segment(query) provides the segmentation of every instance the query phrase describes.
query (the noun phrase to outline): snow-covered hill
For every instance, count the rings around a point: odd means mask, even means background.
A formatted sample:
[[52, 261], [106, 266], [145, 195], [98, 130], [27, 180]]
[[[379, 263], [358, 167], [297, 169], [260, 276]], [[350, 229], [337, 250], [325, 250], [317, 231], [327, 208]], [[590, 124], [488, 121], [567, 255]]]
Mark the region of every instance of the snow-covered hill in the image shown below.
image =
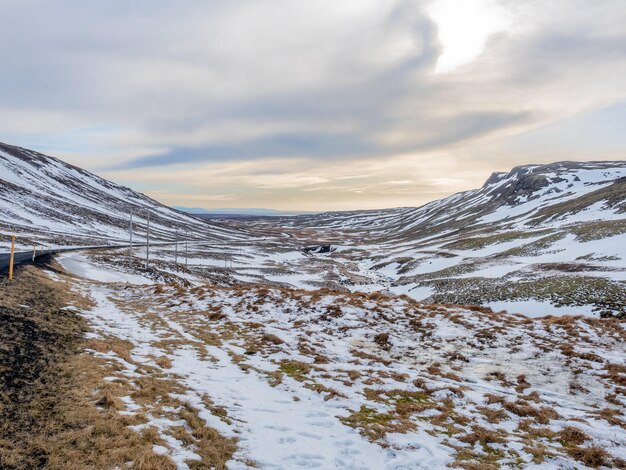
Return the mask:
[[494, 173], [481, 188], [464, 192], [415, 208], [329, 213], [283, 220], [283, 225], [292, 229], [291, 234], [304, 242], [336, 243], [338, 250], [328, 255], [311, 256], [282, 267], [293, 272], [310, 272], [316, 265], [319, 272], [324, 272], [327, 285], [357, 291], [385, 290], [395, 293], [406, 293], [419, 300], [448, 303], [479, 303], [531, 314], [608, 312], [626, 314], [626, 231], [626, 162], [566, 162], [518, 167], [507, 173]]
[[481, 188], [456, 194], [441, 200], [434, 201], [418, 208], [406, 208], [371, 211], [325, 213], [299, 220], [300, 225], [324, 228], [369, 230], [370, 235], [411, 237], [460, 229], [492, 227], [494, 223], [511, 228], [535, 227], [549, 221], [552, 226], [578, 222], [605, 220], [626, 219], [626, 161], [621, 161], [607, 162], [561, 162], [545, 165], [520, 166], [507, 173], [493, 173]]
[[147, 215], [150, 211], [151, 235], [155, 240], [171, 240], [177, 228], [182, 233], [188, 230], [190, 237], [212, 240], [225, 240], [244, 237], [243, 232], [230, 229], [219, 223], [206, 222], [184, 213], [167, 207], [144, 195], [106, 180], [55, 158], [22, 148], [0, 143], [0, 235], [2, 243], [6, 246], [8, 234], [17, 234], [19, 243], [30, 246], [31, 241], [38, 240], [42, 243], [63, 244], [90, 244], [126, 241], [128, 237], [129, 219], [132, 210], [134, 217], [135, 240], [140, 241], [145, 239]]

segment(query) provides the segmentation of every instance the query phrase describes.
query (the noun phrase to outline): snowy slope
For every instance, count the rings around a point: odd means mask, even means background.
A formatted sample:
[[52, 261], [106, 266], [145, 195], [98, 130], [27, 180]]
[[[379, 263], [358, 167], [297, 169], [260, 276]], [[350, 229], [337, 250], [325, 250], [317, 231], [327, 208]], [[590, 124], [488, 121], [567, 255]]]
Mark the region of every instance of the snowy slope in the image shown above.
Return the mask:
[[[213, 286], [152, 285], [145, 282], [125, 284], [128, 275], [121, 272], [116, 284], [110, 274], [123, 265], [88, 262], [90, 258], [75, 253], [61, 256], [61, 262], [70, 272], [62, 278], [76, 292], [90, 295], [94, 305], [81, 312], [92, 324], [92, 337], [100, 347], [87, 351], [110, 362], [112, 390], [120, 400], [119, 412], [130, 418], [147, 415], [147, 422], [131, 429], [152, 428], [164, 441], [159, 450], [181, 469], [201, 468], [202, 448], [193, 437], [183, 439], [173, 430], [190, 422], [185, 410], [195, 409], [213, 431], [238, 442], [227, 468], [295, 469], [300, 468], [345, 469], [533, 468], [538, 469], [593, 468], [623, 468], [626, 451], [623, 384], [626, 334], [618, 322], [584, 318], [534, 319], [495, 313], [485, 309], [420, 304], [405, 297], [270, 288], [263, 286], [220, 288]], [[140, 386], [152, 373], [162, 390], [172, 389], [167, 381], [176, 381], [176, 392], [148, 401]], [[101, 346], [112, 337], [124, 341], [130, 350]]]
[[313, 241], [335, 244], [338, 248], [333, 254], [313, 256], [289, 264], [283, 268], [292, 272], [325, 272], [326, 286], [366, 292], [383, 290], [398, 294], [407, 294], [419, 300], [448, 303], [477, 303], [534, 315], [554, 313], [601, 313], [626, 315], [626, 232], [626, 161], [610, 162], [566, 162], [518, 167], [507, 173], [494, 173], [481, 188], [456, 194], [420, 207], [372, 211], [340, 212], [286, 219], [282, 222], [305, 246]]
[[134, 213], [135, 231], [135, 240], [140, 241], [145, 239], [147, 213], [151, 218], [151, 236], [156, 240], [172, 239], [177, 228], [181, 232], [188, 231], [192, 237], [217, 240], [225, 240], [243, 237], [243, 233], [229, 229], [217, 223], [207, 223], [187, 214], [167, 207], [144, 195], [106, 180], [55, 158], [22, 148], [0, 143], [0, 219], [2, 223], [1, 230], [5, 244], [7, 234], [15, 233], [21, 238], [37, 238], [47, 242], [74, 244], [128, 240], [129, 213]]
[[455, 194], [445, 199], [434, 201], [418, 208], [404, 208], [373, 211], [342, 212], [328, 213], [296, 219], [294, 223], [305, 226], [348, 230], [363, 229], [386, 237], [438, 232], [451, 229], [478, 227], [496, 222], [500, 224], [515, 222], [517, 227], [534, 226], [546, 220], [549, 207], [562, 209], [555, 215], [553, 222], [561, 224], [574, 221], [575, 216], [585, 221], [615, 219], [626, 219], [626, 179], [626, 161], [608, 162], [560, 162], [547, 165], [533, 165], [517, 167], [507, 173], [493, 173], [482, 188]]

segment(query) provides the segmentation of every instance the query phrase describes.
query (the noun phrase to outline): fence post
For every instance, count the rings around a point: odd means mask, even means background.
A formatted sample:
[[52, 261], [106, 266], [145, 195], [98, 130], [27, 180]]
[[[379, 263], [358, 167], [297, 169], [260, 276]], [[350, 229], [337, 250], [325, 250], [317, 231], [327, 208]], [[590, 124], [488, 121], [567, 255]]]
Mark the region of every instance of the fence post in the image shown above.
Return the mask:
[[16, 235], [12, 235], [11, 240], [11, 248], [9, 266], [9, 281], [12, 281], [13, 277], [14, 254], [14, 252]]
[[32, 262], [36, 261], [35, 260], [36, 254], [36, 243], [34, 243], [33, 248]]
[[188, 231], [186, 228], [185, 237], [185, 267], [188, 268]]

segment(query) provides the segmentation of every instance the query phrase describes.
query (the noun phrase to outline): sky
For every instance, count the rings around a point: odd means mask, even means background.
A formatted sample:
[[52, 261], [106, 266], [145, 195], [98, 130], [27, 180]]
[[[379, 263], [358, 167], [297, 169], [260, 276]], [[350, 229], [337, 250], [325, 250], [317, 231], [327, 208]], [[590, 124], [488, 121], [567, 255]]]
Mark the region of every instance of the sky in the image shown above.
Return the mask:
[[178, 0], [111, 0], [95, 2], [80, 0], [0, 0], [0, 140], [58, 157], [171, 205], [213, 208], [257, 207], [311, 211], [365, 209], [418, 205], [463, 190], [480, 187], [492, 171], [506, 171], [517, 165], [568, 160], [626, 160], [626, 4], [625, 0]]

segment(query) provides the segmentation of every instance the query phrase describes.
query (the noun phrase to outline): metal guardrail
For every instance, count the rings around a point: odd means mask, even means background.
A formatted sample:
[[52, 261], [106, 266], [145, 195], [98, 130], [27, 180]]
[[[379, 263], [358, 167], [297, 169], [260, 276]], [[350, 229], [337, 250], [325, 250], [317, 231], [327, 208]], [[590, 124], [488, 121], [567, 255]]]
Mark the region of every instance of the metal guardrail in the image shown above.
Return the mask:
[[[0, 253], [0, 272], [4, 272], [8, 270], [9, 274], [9, 280], [11, 280], [13, 268], [15, 266], [26, 264], [33, 263], [37, 260], [57, 253], [75, 251], [97, 249], [115, 249], [128, 247], [128, 245], [97, 245], [93, 246], [71, 247], [61, 247], [46, 249], [23, 251], [14, 251], [7, 253]], [[138, 246], [142, 245], [134, 245]]]
[[100, 245], [61, 247], [62, 246], [46, 248], [47, 245], [34, 245], [33, 250], [23, 251], [14, 251], [16, 236], [11, 236], [11, 248], [9, 252], [4, 253], [0, 253], [0, 274], [4, 275], [7, 270], [9, 279], [12, 281], [13, 267], [30, 263], [34, 263], [38, 260], [58, 253], [87, 250], [118, 249], [129, 248], [129, 264], [132, 263], [132, 259], [140, 260], [142, 258], [136, 257], [131, 257], [130, 251], [134, 248], [146, 247], [146, 253], [145, 262], [147, 268], [149, 261], [149, 250], [151, 246], [159, 246], [176, 245], [174, 257], [176, 263], [179, 257], [178, 248], [178, 243], [184, 243], [185, 261], [185, 265], [187, 265], [189, 244], [200, 245], [223, 246], [233, 246], [233, 241], [222, 242], [218, 242], [206, 240], [190, 240], [186, 237], [182, 240], [178, 239], [178, 233], [174, 241], [158, 242], [132, 243], [132, 237], [129, 243]]
[[[112, 249], [131, 248], [130, 244], [110, 245], [101, 245], [70, 247], [59, 247], [47, 249], [11, 252], [5, 253], [0, 253], [0, 274], [9, 271], [9, 281], [12, 277], [12, 268], [15, 266], [33, 263], [37, 260], [59, 253], [76, 251]], [[151, 246], [164, 246], [173, 244], [175, 242], [152, 242]], [[146, 247], [148, 244], [133, 244], [132, 247]], [[10, 262], [13, 257], [13, 263]]]

